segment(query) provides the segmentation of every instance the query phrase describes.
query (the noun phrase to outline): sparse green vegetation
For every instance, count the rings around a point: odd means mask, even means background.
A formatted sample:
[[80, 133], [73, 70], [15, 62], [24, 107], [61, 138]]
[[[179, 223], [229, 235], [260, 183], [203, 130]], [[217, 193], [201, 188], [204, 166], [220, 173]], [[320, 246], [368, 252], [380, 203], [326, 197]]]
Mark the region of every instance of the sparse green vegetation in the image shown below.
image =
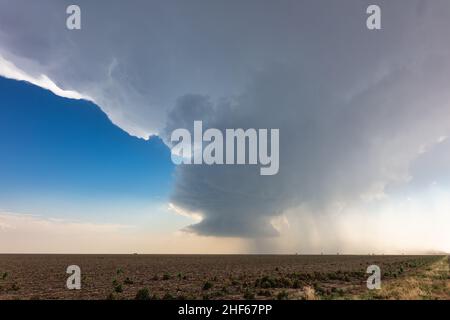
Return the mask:
[[214, 286], [213, 285], [211, 282], [207, 281], [203, 284], [202, 291], [203, 289], [205, 291], [210, 289]]
[[268, 276], [263, 276], [263, 277], [256, 280], [255, 283], [255, 287], [266, 288], [275, 288], [292, 287], [293, 283], [289, 278], [285, 277], [275, 278]]
[[254, 292], [250, 291], [251, 290], [246, 290], [243, 296], [244, 298], [244, 299], [248, 300], [252, 300], [255, 299], [255, 295]]
[[289, 294], [284, 290], [282, 291], [280, 291], [277, 295], [277, 299], [280, 300], [287, 300], [289, 298]]
[[[60, 290], [41, 288], [42, 282], [34, 282], [22, 266], [26, 260], [22, 257], [0, 255], [0, 294], [7, 299], [53, 299], [57, 298], [70, 299], [76, 297], [92, 299], [240, 299], [360, 299], [450, 299], [450, 291], [447, 285], [449, 279], [448, 260], [445, 264], [442, 256], [380, 256], [371, 254], [362, 256], [292, 255], [288, 256], [157, 256], [143, 255], [130, 257], [120, 256], [99, 257], [87, 256], [79, 258], [85, 267], [82, 275], [83, 291]], [[63, 256], [42, 256], [33, 256], [27, 264], [44, 276], [52, 283], [61, 280], [53, 274], [53, 270], [64, 270], [68, 259]], [[379, 265], [382, 271], [382, 290], [367, 290], [366, 284], [366, 267], [373, 264]], [[103, 278], [95, 273], [106, 274], [103, 268], [110, 265], [122, 267], [113, 267], [113, 278]], [[39, 294], [41, 289], [44, 294]]]
[[150, 300], [150, 293], [148, 288], [145, 288], [138, 290], [137, 294], [136, 292], [135, 300]]
[[12, 292], [13, 291], [17, 291], [21, 289], [20, 288], [16, 282], [14, 282], [11, 287]]
[[260, 296], [267, 297], [271, 297], [272, 295], [272, 293], [268, 290], [261, 290], [256, 293]]
[[240, 284], [239, 281], [233, 279], [231, 282], [232, 285], [234, 286], [238, 286]]
[[123, 292], [123, 288], [121, 284], [118, 284], [114, 286], [114, 291], [117, 293], [121, 293]]
[[113, 294], [112, 292], [108, 294], [106, 298], [106, 300], [116, 300], [116, 298], [114, 294], [114, 292]]
[[174, 298], [170, 293], [166, 293], [163, 297], [162, 299], [165, 300], [174, 300]]

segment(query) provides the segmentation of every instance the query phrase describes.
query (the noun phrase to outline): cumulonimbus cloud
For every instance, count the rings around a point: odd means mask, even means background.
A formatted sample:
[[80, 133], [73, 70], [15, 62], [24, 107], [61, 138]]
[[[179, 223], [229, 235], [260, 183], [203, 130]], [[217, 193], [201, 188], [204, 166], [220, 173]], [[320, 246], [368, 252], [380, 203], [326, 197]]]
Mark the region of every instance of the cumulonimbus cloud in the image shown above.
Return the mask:
[[[344, 30], [329, 31], [342, 41], [335, 47], [317, 38], [305, 44], [314, 55], [293, 61], [269, 64], [260, 72], [254, 74], [247, 87], [240, 95], [214, 103], [209, 96], [187, 96], [178, 100], [178, 104], [169, 115], [167, 133], [178, 127], [192, 128], [192, 120], [202, 120], [210, 127], [222, 129], [229, 128], [280, 128], [280, 172], [274, 177], [259, 177], [256, 167], [249, 166], [203, 166], [183, 165], [177, 169], [175, 190], [172, 200], [175, 204], [203, 214], [203, 221], [188, 227], [189, 231], [205, 235], [257, 237], [270, 237], [278, 234], [272, 223], [273, 219], [285, 212], [304, 205], [318, 215], [332, 212], [337, 206], [351, 211], [356, 207], [373, 206], [376, 202], [391, 197], [394, 202], [396, 195], [392, 190], [410, 188], [415, 173], [411, 169], [427, 150], [440, 143], [449, 131], [450, 95], [446, 89], [450, 84], [450, 47], [443, 42], [444, 36], [438, 25], [447, 21], [431, 20], [439, 6], [428, 8], [427, 19], [422, 16], [424, 8], [421, 4], [397, 18], [395, 37], [409, 40], [408, 44], [392, 42], [391, 35], [384, 34], [374, 35], [361, 32], [352, 33], [352, 38], [339, 33]], [[401, 26], [405, 19], [420, 21], [417, 25]], [[417, 197], [427, 185], [416, 185]], [[416, 39], [426, 39], [430, 42], [426, 46]], [[383, 55], [374, 55], [377, 50]]]
[[[255, 84], [244, 94], [228, 104], [214, 106], [207, 97], [198, 96], [180, 100], [174, 111], [176, 115], [183, 114], [183, 122], [172, 127], [183, 127], [185, 119], [203, 119], [211, 127], [224, 129], [232, 127], [245, 128], [280, 128], [280, 171], [277, 175], [261, 177], [256, 166], [207, 166], [183, 165], [177, 168], [175, 191], [172, 201], [178, 205], [204, 214], [204, 220], [188, 229], [201, 234], [256, 237], [277, 235], [277, 231], [271, 227], [271, 219], [292, 208], [307, 204], [312, 211], [326, 212], [337, 203], [344, 205], [374, 201], [387, 197], [387, 189], [397, 186], [407, 186], [411, 179], [411, 166], [423, 156], [422, 149], [425, 145], [431, 147], [443, 142], [439, 137], [450, 131], [450, 125], [446, 120], [450, 115], [450, 107], [446, 102], [450, 97], [445, 89], [450, 83], [445, 74], [450, 71], [450, 65], [440, 64], [439, 72], [435, 68], [428, 69], [427, 64], [434, 65], [436, 61], [428, 60], [416, 70], [404, 69], [393, 69], [391, 73], [374, 85], [347, 100], [343, 97], [336, 99], [337, 92], [317, 96], [301, 85], [307, 78], [306, 70], [294, 70], [277, 66], [256, 78]], [[212, 109], [208, 112], [197, 106], [208, 106]], [[411, 89], [419, 95], [409, 93]]]

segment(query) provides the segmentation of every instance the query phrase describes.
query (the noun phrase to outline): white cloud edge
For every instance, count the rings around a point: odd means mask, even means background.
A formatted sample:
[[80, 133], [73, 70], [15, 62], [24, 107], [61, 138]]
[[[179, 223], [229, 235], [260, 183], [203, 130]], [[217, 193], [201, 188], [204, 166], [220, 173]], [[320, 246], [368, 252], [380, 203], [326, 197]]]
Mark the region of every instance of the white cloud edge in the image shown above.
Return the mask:
[[7, 60], [0, 54], [0, 76], [10, 79], [21, 81], [25, 81], [32, 84], [48, 90], [58, 96], [66, 98], [79, 100], [81, 99], [90, 101], [95, 103], [95, 100], [91, 97], [73, 90], [66, 90], [61, 88], [45, 74], [41, 74], [40, 76], [36, 77], [29, 74], [25, 71], [16, 66], [15, 64]]

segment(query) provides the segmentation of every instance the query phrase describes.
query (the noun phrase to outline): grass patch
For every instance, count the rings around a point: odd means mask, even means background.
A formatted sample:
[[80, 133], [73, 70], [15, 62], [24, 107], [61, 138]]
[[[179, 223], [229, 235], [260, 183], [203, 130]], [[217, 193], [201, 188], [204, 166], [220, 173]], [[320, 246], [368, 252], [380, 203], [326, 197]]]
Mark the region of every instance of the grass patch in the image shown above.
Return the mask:
[[203, 289], [205, 291], [210, 289], [214, 286], [213, 285], [211, 282], [207, 281], [203, 284], [202, 290]]
[[255, 295], [252, 291], [248, 290], [246, 290], [243, 296], [244, 299], [249, 300], [253, 300], [255, 299]]
[[121, 293], [123, 292], [123, 288], [121, 284], [118, 284], [114, 286], [114, 291], [117, 293]]
[[162, 298], [164, 300], [174, 300], [174, 298], [170, 293], [166, 293]]
[[135, 300], [150, 300], [150, 293], [148, 288], [145, 288], [138, 290], [137, 294], [136, 292]]
[[277, 295], [277, 299], [280, 300], [288, 300], [289, 296], [287, 292], [284, 290], [282, 291], [280, 291]]

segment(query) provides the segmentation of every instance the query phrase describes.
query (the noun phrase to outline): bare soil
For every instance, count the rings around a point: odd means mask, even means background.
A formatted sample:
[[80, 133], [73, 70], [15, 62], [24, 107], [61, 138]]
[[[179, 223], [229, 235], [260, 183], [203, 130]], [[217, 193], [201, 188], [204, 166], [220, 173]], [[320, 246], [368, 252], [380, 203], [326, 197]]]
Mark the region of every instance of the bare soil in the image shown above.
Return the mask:
[[[148, 296], [140, 294], [142, 298], [159, 299], [403, 299], [408, 297], [393, 293], [389, 288], [397, 288], [400, 283], [408, 283], [411, 287], [404, 291], [409, 292], [417, 287], [417, 295], [409, 298], [418, 299], [443, 299], [450, 300], [448, 258], [440, 256], [309, 255], [0, 255], [0, 299], [134, 299], [139, 290], [148, 289]], [[366, 281], [369, 276], [366, 272], [367, 266], [377, 264], [382, 272], [382, 290], [377, 292], [369, 291], [366, 286]], [[67, 290], [66, 285], [67, 275], [66, 268], [70, 265], [77, 265], [81, 268], [82, 280], [82, 290]]]

